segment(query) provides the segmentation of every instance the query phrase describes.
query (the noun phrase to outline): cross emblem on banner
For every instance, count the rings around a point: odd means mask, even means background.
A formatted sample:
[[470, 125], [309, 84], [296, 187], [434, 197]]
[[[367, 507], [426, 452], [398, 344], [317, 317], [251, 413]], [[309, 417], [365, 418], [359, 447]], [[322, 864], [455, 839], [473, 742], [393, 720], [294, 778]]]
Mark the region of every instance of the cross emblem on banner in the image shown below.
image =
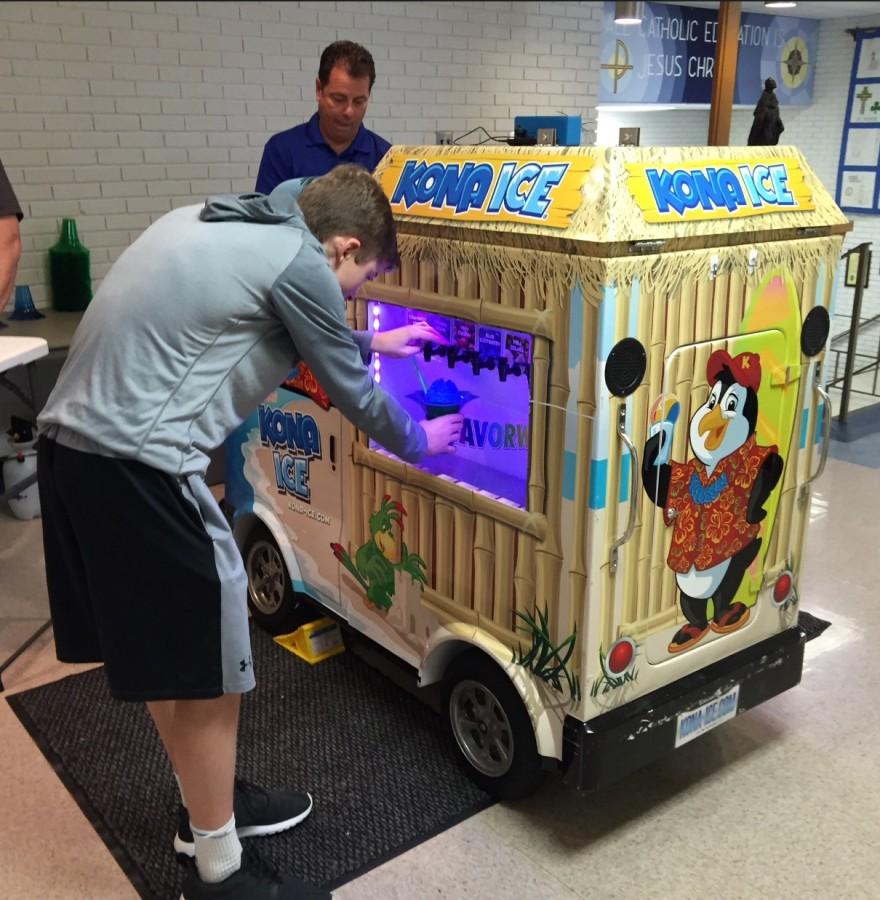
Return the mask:
[[865, 107], [868, 101], [872, 98], [873, 94], [868, 90], [867, 86], [864, 86], [861, 92], [856, 95], [856, 99], [861, 100], [861, 105], [860, 114], [865, 114]]
[[610, 70], [613, 80], [613, 93], [617, 94], [618, 83], [627, 72], [634, 68], [630, 63], [628, 48], [624, 42], [618, 39], [616, 42], [614, 56], [610, 63], [601, 64], [599, 68]]

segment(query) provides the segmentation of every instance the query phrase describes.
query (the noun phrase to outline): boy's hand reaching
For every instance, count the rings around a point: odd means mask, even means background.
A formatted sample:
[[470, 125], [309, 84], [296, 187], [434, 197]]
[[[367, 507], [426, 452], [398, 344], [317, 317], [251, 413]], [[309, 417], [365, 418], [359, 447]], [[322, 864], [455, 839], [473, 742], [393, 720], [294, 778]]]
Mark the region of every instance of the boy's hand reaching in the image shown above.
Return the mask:
[[433, 455], [455, 452], [455, 444], [460, 438], [463, 425], [463, 417], [458, 414], [444, 416], [429, 420], [424, 420], [420, 423], [427, 436], [427, 455]]
[[448, 344], [442, 335], [426, 322], [420, 321], [410, 325], [387, 331], [374, 332], [372, 337], [371, 346], [372, 351], [391, 358], [406, 358], [415, 355], [425, 343], [429, 342], [441, 345]]

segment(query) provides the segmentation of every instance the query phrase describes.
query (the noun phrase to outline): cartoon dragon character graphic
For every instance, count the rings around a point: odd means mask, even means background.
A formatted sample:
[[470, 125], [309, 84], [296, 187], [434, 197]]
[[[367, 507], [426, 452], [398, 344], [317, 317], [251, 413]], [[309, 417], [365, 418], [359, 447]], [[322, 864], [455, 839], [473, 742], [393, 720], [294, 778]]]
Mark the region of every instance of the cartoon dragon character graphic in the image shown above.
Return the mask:
[[363, 589], [370, 604], [380, 611], [386, 612], [392, 607], [395, 588], [395, 573], [399, 571], [409, 575], [414, 583], [427, 584], [425, 569], [427, 563], [417, 554], [410, 553], [403, 542], [400, 562], [392, 562], [391, 557], [394, 547], [393, 529], [395, 525], [403, 532], [406, 509], [386, 494], [380, 507], [369, 519], [371, 539], [356, 550], [354, 562], [340, 543], [332, 543], [331, 548], [336, 557], [354, 577]]

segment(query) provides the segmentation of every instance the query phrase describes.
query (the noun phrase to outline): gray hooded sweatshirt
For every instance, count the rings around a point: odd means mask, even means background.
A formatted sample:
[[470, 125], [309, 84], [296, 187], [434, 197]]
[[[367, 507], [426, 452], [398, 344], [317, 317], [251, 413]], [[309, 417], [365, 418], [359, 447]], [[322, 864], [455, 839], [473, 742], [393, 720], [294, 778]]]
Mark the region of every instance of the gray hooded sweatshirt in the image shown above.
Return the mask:
[[209, 453], [277, 387], [300, 360], [305, 360], [336, 407], [357, 427], [406, 461], [418, 461], [426, 451], [425, 432], [394, 399], [373, 383], [367, 368], [370, 333], [352, 332], [346, 323], [343, 295], [321, 245], [308, 229], [295, 199], [305, 182], [280, 184], [271, 195], [218, 196], [202, 204], [178, 208], [156, 221], [118, 258], [90, 304], [75, 335], [58, 381], [38, 419], [40, 432], [73, 449], [139, 461], [175, 476], [205, 474]]

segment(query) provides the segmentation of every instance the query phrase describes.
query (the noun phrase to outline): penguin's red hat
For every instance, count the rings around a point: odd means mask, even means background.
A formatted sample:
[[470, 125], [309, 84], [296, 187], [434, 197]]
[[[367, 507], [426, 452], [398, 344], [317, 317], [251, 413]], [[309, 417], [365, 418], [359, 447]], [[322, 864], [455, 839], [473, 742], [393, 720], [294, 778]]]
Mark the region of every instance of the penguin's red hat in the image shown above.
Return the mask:
[[710, 357], [707, 364], [707, 380], [711, 385], [715, 382], [725, 367], [729, 369], [736, 383], [757, 392], [761, 381], [761, 368], [760, 357], [756, 353], [745, 352], [733, 357], [725, 350], [717, 350]]

